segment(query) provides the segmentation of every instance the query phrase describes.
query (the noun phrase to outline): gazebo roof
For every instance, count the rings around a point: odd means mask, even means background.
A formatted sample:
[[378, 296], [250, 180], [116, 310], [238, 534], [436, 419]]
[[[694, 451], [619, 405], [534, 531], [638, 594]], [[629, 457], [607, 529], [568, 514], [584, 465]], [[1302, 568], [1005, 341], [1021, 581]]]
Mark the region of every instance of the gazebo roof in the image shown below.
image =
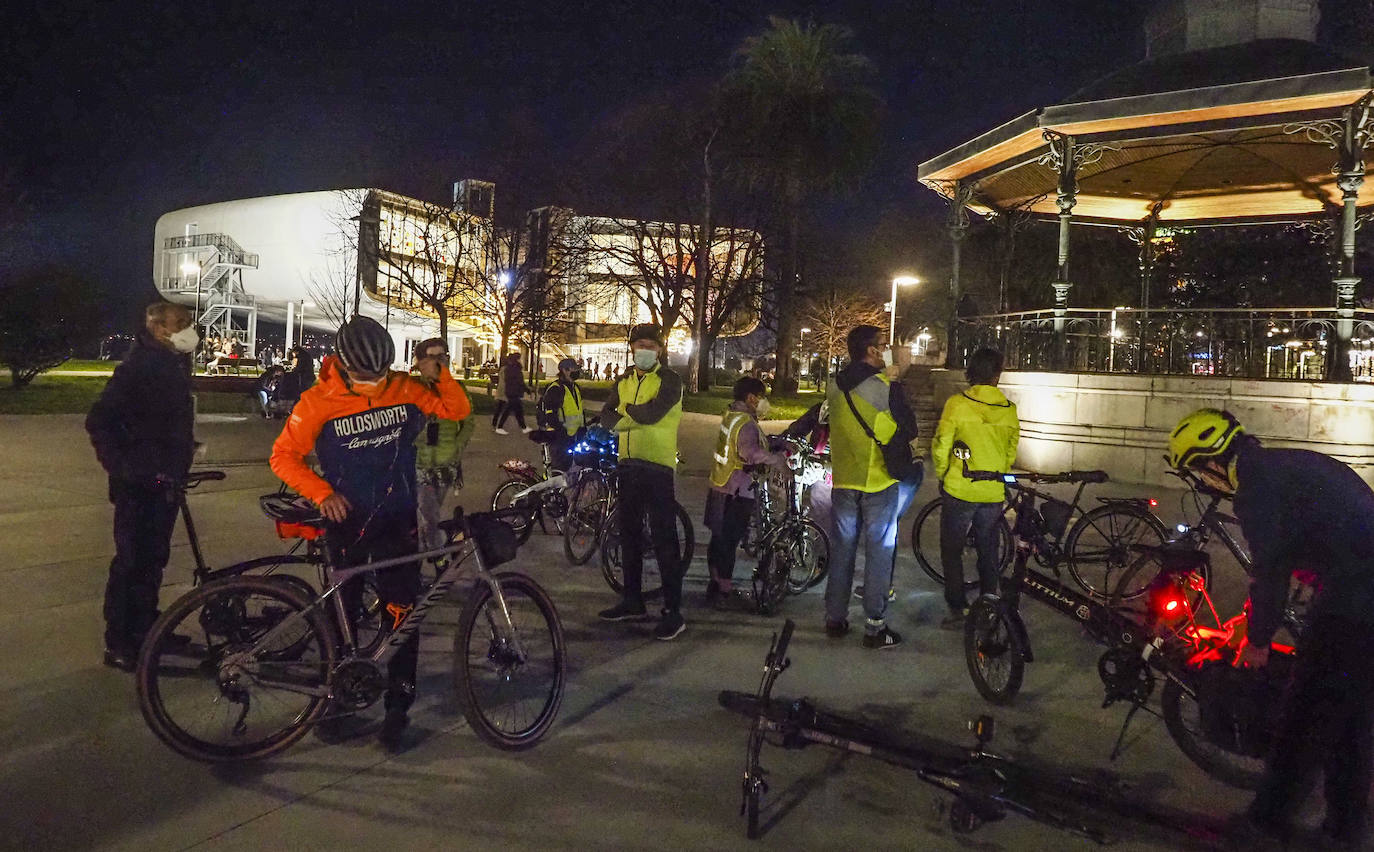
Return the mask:
[[[1159, 204], [1159, 221], [1172, 224], [1213, 224], [1297, 219], [1321, 214], [1341, 204], [1335, 173], [1336, 151], [1292, 126], [1297, 123], [1340, 118], [1344, 109], [1374, 90], [1370, 70], [1304, 41], [1268, 40], [1146, 60], [1084, 88], [1072, 102], [1036, 109], [919, 165], [918, 179], [933, 190], [950, 197], [957, 182], [976, 184], [970, 208], [983, 214], [1025, 205], [1037, 214], [1056, 215], [1057, 172], [1043, 158], [1048, 151], [1045, 130], [1073, 137], [1075, 145], [1103, 146], [1079, 168], [1075, 220], [1109, 223], [1140, 222]], [[1359, 205], [1374, 204], [1374, 180], [1361, 187]], [[1288, 75], [1246, 80], [1259, 72]]]

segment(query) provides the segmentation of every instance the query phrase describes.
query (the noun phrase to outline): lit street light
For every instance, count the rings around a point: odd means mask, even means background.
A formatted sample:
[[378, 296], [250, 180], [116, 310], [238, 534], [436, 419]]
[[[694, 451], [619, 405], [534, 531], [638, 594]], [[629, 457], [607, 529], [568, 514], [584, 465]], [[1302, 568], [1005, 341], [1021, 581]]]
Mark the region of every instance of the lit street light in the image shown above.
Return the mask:
[[891, 300], [889, 304], [890, 316], [890, 324], [889, 347], [895, 345], [895, 329], [896, 307], [897, 294], [899, 286], [915, 285], [920, 283], [920, 279], [916, 277], [903, 275], [893, 278], [892, 283]]

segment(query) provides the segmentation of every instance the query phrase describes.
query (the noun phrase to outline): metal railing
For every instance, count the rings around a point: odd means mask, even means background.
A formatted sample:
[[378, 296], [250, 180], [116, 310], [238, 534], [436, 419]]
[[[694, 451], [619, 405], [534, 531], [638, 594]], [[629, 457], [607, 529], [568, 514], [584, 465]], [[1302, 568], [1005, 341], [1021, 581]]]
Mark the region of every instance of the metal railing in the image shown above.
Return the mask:
[[164, 239], [164, 250], [182, 250], [195, 248], [212, 247], [217, 249], [219, 255], [218, 262], [241, 267], [258, 268], [260, 256], [256, 253], [246, 252], [234, 239], [226, 234], [210, 233], [171, 237]]
[[957, 341], [963, 356], [982, 346], [991, 346], [1003, 352], [1007, 369], [1073, 372], [1105, 372], [1162, 375], [1210, 375], [1252, 378], [1323, 380], [1343, 330], [1351, 342], [1347, 352], [1355, 380], [1374, 381], [1374, 310], [1328, 308], [1102, 309], [1071, 308], [1059, 313], [1052, 309], [960, 318]]

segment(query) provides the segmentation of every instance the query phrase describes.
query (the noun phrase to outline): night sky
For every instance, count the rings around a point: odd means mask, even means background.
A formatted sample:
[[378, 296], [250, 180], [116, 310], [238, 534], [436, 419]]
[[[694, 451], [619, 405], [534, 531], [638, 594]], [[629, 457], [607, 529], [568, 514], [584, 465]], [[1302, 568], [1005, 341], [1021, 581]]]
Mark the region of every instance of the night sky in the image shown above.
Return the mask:
[[577, 169], [573, 153], [606, 115], [646, 92], [721, 75], [743, 38], [764, 29], [769, 13], [844, 24], [856, 32], [856, 48], [874, 59], [888, 114], [879, 164], [856, 198], [833, 206], [839, 227], [861, 228], [872, 210], [892, 205], [935, 208], [913, 177], [918, 162], [1033, 107], [1052, 102], [1144, 53], [1140, 22], [1148, 0], [916, 0], [890, 3], [628, 2], [467, 3], [244, 0], [223, 3], [11, 2], [0, 13], [4, 73], [0, 75], [0, 227], [9, 222], [3, 262], [11, 267], [51, 261], [85, 272], [136, 301], [149, 296], [153, 222], [165, 211], [189, 205], [268, 194], [369, 185], [442, 201], [453, 179], [488, 176], [512, 148], [535, 162]]

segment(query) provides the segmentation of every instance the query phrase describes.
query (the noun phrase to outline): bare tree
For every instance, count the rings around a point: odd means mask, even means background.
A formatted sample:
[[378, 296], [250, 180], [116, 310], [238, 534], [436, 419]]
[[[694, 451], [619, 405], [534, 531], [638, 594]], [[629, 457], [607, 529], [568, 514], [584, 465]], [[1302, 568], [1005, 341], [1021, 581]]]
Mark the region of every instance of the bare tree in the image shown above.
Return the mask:
[[875, 325], [880, 327], [889, 321], [883, 306], [860, 294], [832, 292], [808, 299], [799, 314], [803, 326], [810, 329], [808, 336], [812, 347], [826, 355], [825, 362], [827, 373], [837, 367], [837, 359], [846, 353], [846, 338], [851, 330], [860, 325]]

